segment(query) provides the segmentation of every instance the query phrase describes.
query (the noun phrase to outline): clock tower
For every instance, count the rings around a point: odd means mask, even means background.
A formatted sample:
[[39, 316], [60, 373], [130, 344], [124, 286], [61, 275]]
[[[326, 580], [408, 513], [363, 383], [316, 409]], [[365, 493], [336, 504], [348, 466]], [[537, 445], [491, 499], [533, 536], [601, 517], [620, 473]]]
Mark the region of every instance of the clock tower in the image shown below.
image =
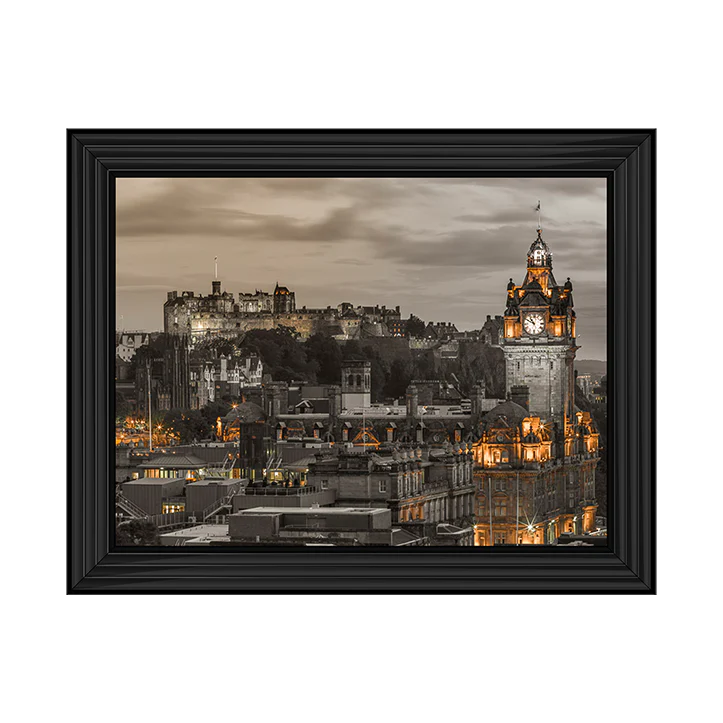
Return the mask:
[[530, 247], [527, 257], [527, 271], [522, 285], [517, 286], [511, 278], [507, 288], [507, 304], [504, 316], [504, 333], [502, 343], [506, 364], [506, 390], [509, 396], [512, 387], [524, 385], [529, 388], [529, 410], [531, 414], [541, 417], [543, 421], [556, 423], [560, 432], [564, 432], [567, 425], [572, 423], [574, 410], [574, 360], [577, 347], [575, 341], [575, 313], [573, 308], [572, 287], [569, 277], [564, 285], [558, 285], [552, 271], [552, 254], [542, 237], [542, 230], [538, 227], [537, 236]]

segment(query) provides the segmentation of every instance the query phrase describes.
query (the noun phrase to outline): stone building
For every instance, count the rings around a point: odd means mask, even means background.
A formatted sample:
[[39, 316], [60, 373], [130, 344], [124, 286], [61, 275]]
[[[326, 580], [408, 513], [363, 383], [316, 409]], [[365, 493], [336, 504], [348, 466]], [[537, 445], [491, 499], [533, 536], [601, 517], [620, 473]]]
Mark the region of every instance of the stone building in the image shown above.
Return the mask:
[[233, 336], [246, 331], [257, 329], [268, 330], [283, 327], [294, 329], [303, 340], [318, 332], [342, 339], [356, 339], [366, 337], [394, 335], [400, 321], [400, 308], [388, 309], [384, 306], [355, 306], [345, 302], [336, 307], [316, 308], [297, 307], [295, 293], [277, 283], [272, 295], [257, 289], [253, 294], [241, 292], [236, 299], [233, 293], [222, 291], [220, 280], [213, 280], [211, 295], [197, 295], [191, 291], [169, 291], [164, 306], [164, 331], [169, 334], [189, 336], [194, 345], [203, 339], [221, 336]]
[[493, 317], [491, 315], [487, 315], [485, 323], [482, 327], [480, 336], [484, 342], [493, 346], [499, 346], [502, 342], [504, 335], [504, 319], [500, 314]]
[[140, 348], [149, 344], [150, 338], [150, 333], [138, 331], [136, 332], [122, 332], [117, 335], [116, 356], [128, 363], [135, 355], [136, 351]]
[[574, 408], [574, 361], [577, 348], [575, 338], [575, 313], [573, 307], [572, 286], [569, 277], [563, 287], [556, 284], [552, 269], [552, 254], [542, 238], [542, 232], [538, 229], [538, 236], [531, 246], [527, 258], [527, 271], [522, 285], [516, 286], [511, 278], [507, 288], [507, 304], [504, 315], [504, 332], [502, 346], [505, 356], [507, 393], [513, 386], [523, 384], [529, 388], [531, 412], [562, 427], [567, 419], [572, 419]]
[[240, 398], [250, 388], [260, 388], [263, 375], [263, 363], [256, 353], [235, 357], [217, 356], [212, 352], [191, 351], [189, 379], [190, 389], [190, 409], [200, 409], [210, 402], [216, 401], [228, 396]]
[[418, 546], [424, 542], [406, 533], [393, 525], [389, 511], [384, 509], [323, 507], [304, 508], [294, 507], [259, 507], [239, 511], [228, 517], [228, 538], [222, 541], [217, 539], [216, 544], [239, 544], [312, 545], [335, 546]]
[[563, 286], [557, 285], [552, 272], [552, 255], [539, 229], [527, 255], [527, 271], [522, 285], [508, 283], [502, 347], [505, 354], [507, 399], [484, 415], [478, 427], [478, 440], [474, 446], [478, 500], [476, 533], [478, 545], [511, 544], [547, 544], [555, 542], [562, 532], [578, 533], [594, 531], [597, 506], [595, 495], [595, 471], [598, 461], [599, 435], [589, 412], [579, 410], [575, 405], [574, 361], [577, 348], [575, 337], [575, 316], [570, 278]]

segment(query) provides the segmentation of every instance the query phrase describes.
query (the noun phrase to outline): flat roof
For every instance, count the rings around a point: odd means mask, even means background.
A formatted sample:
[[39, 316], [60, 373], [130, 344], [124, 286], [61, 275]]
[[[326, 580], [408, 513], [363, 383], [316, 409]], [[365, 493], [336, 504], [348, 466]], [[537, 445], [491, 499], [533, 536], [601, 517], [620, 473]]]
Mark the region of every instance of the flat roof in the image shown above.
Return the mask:
[[227, 486], [249, 480], [238, 478], [214, 477], [205, 477], [195, 481], [189, 482], [189, 487], [208, 486]]
[[133, 485], [144, 486], [161, 485], [177, 481], [185, 481], [185, 477], [154, 478], [156, 477], [144, 477], [128, 481], [121, 483], [124, 485]]
[[206, 467], [208, 463], [193, 455], [189, 454], [185, 454], [165, 453], [167, 454], [157, 455], [140, 465], [141, 468], [201, 468]]
[[204, 524], [178, 530], [161, 534], [161, 537], [172, 538], [185, 538], [189, 537], [193, 538], [200, 537], [220, 537], [228, 535], [228, 524]]
[[312, 507], [308, 508], [292, 507], [256, 507], [238, 511], [233, 515], [278, 514], [296, 514], [309, 515], [313, 514], [352, 515], [366, 514], [368, 515], [385, 513], [389, 511], [387, 507], [381, 508], [350, 508], [331, 507], [326, 506], [324, 507]]

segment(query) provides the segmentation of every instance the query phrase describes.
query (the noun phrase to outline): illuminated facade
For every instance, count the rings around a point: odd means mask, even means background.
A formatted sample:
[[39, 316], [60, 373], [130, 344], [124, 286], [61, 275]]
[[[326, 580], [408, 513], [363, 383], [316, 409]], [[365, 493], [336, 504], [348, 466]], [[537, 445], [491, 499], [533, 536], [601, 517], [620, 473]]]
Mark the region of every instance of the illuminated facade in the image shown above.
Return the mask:
[[272, 294], [258, 290], [253, 294], [240, 292], [237, 299], [232, 292], [222, 291], [220, 280], [213, 280], [211, 295], [198, 295], [191, 291], [170, 291], [164, 304], [164, 333], [176, 336], [188, 336], [193, 344], [206, 338], [216, 336], [231, 337], [249, 330], [268, 330], [284, 327], [295, 330], [303, 340], [318, 332], [343, 339], [362, 338], [368, 336], [392, 336], [397, 334], [401, 323], [400, 308], [388, 309], [384, 306], [357, 306], [344, 302], [335, 307], [317, 308], [296, 307], [295, 292], [277, 284]]
[[501, 346], [505, 355], [507, 400], [490, 411], [481, 419], [475, 451], [477, 494], [476, 544], [481, 545], [508, 544], [551, 544], [563, 532], [583, 533], [595, 530], [595, 471], [598, 460], [599, 435], [589, 412], [581, 412], [574, 405], [574, 361], [577, 348], [575, 337], [575, 316], [570, 278], [562, 287], [556, 283], [552, 270], [552, 255], [539, 229], [528, 253], [526, 276], [520, 286], [509, 280]]

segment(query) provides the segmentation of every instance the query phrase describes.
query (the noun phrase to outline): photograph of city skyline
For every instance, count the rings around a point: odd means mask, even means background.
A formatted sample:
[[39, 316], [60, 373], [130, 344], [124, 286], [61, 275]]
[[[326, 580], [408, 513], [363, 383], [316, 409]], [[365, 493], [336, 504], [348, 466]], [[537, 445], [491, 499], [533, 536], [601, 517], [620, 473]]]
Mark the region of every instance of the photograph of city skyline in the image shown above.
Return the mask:
[[117, 546], [414, 546], [605, 545], [607, 526], [607, 203], [605, 178], [120, 178], [116, 180], [116, 463], [115, 490]]

